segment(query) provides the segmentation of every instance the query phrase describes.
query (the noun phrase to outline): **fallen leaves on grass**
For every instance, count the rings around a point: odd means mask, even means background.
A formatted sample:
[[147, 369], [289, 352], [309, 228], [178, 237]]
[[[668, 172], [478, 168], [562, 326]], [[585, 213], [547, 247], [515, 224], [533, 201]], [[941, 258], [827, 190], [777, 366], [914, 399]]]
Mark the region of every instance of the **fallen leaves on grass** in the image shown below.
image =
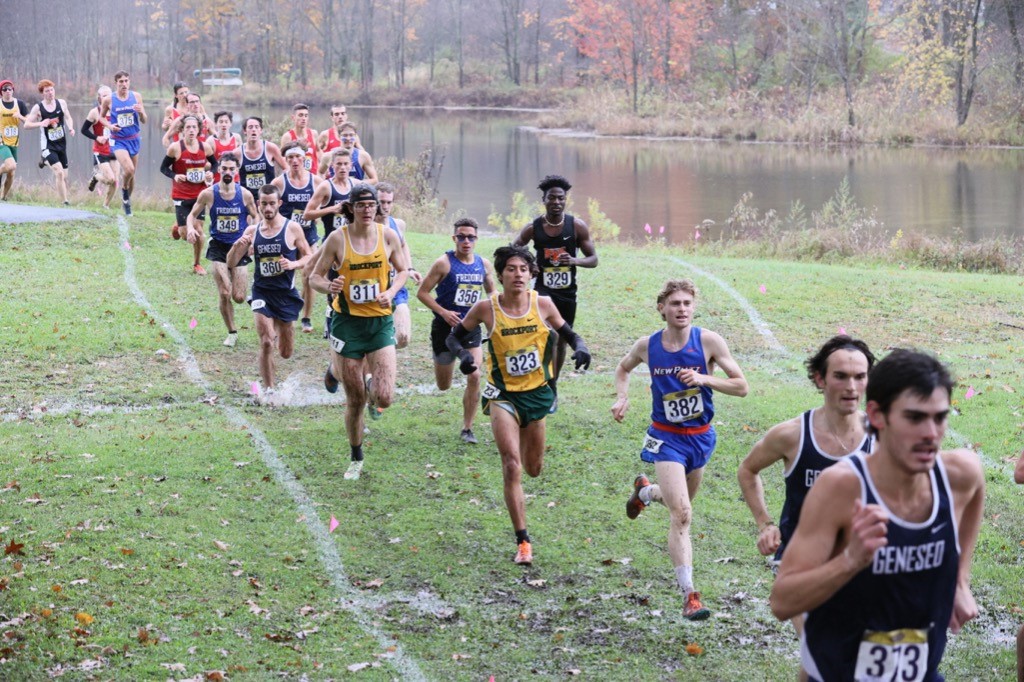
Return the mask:
[[230, 546], [223, 542], [218, 540], [214, 540], [213, 543], [215, 547], [219, 550], [224, 551], [228, 551]]
[[85, 612], [78, 612], [75, 616], [76, 621], [77, 621], [83, 625], [90, 625], [94, 620], [93, 616]]
[[12, 539], [9, 544], [5, 546], [4, 552], [5, 556], [13, 554], [18, 555], [24, 555], [23, 551], [24, 545], [23, 543], [18, 543]]
[[615, 563], [626, 565], [632, 562], [632, 558], [628, 557], [618, 559], [614, 559], [610, 558], [602, 560], [602, 564], [607, 565], [611, 565]]
[[546, 583], [546, 579], [537, 579], [533, 580], [526, 580], [527, 585], [533, 587], [538, 588], [542, 588]]
[[699, 645], [692, 642], [687, 644], [685, 648], [686, 653], [692, 656], [699, 656], [704, 653], [704, 649]]

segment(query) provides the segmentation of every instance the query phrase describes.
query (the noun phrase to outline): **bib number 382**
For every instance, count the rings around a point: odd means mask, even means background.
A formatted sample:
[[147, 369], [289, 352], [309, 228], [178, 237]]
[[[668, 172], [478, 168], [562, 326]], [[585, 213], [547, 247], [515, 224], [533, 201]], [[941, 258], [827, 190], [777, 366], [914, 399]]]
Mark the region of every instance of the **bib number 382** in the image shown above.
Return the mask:
[[505, 359], [506, 363], [506, 371], [511, 376], [524, 376], [536, 370], [540, 367], [540, 350], [535, 346], [531, 346], [506, 355]]
[[704, 407], [700, 388], [692, 388], [663, 395], [663, 406], [667, 421], [674, 423], [681, 423], [695, 419], [703, 415]]
[[918, 629], [901, 629], [888, 632], [866, 632], [859, 646], [854, 677], [858, 682], [922, 682], [926, 676], [928, 660], [928, 646], [927, 631]]

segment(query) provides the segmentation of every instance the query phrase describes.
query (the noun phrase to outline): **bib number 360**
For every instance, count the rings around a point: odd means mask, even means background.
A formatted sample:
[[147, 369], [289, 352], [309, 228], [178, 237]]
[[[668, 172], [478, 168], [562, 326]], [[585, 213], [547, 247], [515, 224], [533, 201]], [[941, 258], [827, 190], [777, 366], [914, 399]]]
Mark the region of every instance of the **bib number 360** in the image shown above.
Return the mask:
[[854, 677], [858, 682], [922, 682], [926, 676], [928, 660], [928, 650], [927, 631], [916, 629], [902, 629], [889, 632], [866, 632], [859, 646]]

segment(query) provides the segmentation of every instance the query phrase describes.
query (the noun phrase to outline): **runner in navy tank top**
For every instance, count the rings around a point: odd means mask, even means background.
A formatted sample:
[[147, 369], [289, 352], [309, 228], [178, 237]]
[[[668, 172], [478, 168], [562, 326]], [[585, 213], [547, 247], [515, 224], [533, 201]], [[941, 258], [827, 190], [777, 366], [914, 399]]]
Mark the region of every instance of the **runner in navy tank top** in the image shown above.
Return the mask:
[[[297, 140], [286, 144], [282, 150], [288, 167], [287, 172], [275, 178], [272, 184], [278, 188], [281, 194], [280, 214], [299, 224], [302, 228], [307, 242], [315, 254], [318, 250], [320, 242], [315, 219], [307, 219], [304, 215], [309, 204], [319, 187], [324, 182], [303, 166], [307, 161], [305, 145]], [[311, 314], [314, 302], [315, 291], [310, 286], [308, 276], [303, 274], [302, 295], [304, 306], [301, 318], [301, 328], [304, 333], [312, 333]]]
[[979, 613], [970, 588], [970, 566], [983, 513], [984, 477], [978, 456], [969, 450], [940, 451], [950, 407], [952, 381], [945, 367], [930, 355], [897, 348], [869, 372], [866, 410], [870, 426], [878, 438], [872, 455], [858, 453], [823, 472], [807, 496], [795, 534], [789, 542], [769, 600], [774, 614], [781, 620], [807, 613], [801, 648], [802, 668], [812, 680], [934, 682], [944, 679], [938, 670], [945, 647], [947, 627], [954, 633]]
[[251, 302], [259, 340], [259, 369], [265, 391], [260, 393], [259, 400], [265, 404], [274, 404], [275, 368], [273, 353], [275, 347], [282, 358], [290, 358], [294, 347], [294, 322], [302, 308], [302, 300], [294, 286], [294, 272], [303, 267], [313, 255], [300, 226], [279, 213], [280, 200], [278, 188], [272, 184], [260, 188], [258, 210], [262, 220], [247, 227], [243, 234], [232, 246], [226, 258], [228, 267], [237, 267], [244, 256], [252, 252], [255, 263]]
[[[418, 286], [417, 298], [434, 313], [430, 335], [434, 364], [435, 381], [438, 388], [443, 391], [451, 387], [456, 357], [447, 349], [446, 340], [453, 327], [458, 324], [473, 305], [492, 293], [495, 289], [492, 266], [489, 261], [475, 253], [479, 227], [474, 219], [464, 218], [455, 222], [452, 238], [455, 248], [448, 251], [436, 260]], [[467, 385], [463, 397], [463, 417], [460, 438], [469, 445], [478, 443], [472, 428], [480, 396], [480, 372], [476, 371], [467, 376]], [[482, 366], [482, 331], [478, 328], [462, 345], [470, 351], [477, 369]], [[437, 297], [433, 298], [430, 292], [436, 288]]]
[[[775, 556], [774, 566], [781, 559], [785, 545], [795, 530], [804, 499], [820, 472], [856, 451], [870, 452], [873, 441], [867, 430], [861, 403], [874, 357], [866, 343], [845, 335], [837, 335], [826, 342], [805, 363], [808, 377], [822, 394], [822, 406], [772, 427], [752, 449], [740, 466], [737, 475], [742, 493], [757, 525], [757, 549], [763, 556]], [[783, 464], [786, 495], [779, 523], [775, 523], [766, 506], [760, 472], [778, 462]], [[799, 634], [802, 630], [802, 617], [796, 617], [793, 624]]]
[[[652, 485], [646, 475], [640, 474], [634, 479], [633, 492], [626, 504], [627, 517], [634, 520], [650, 502], [662, 502], [670, 511], [668, 550], [684, 602], [683, 617], [693, 620], [706, 619], [711, 613], [703, 604], [693, 582], [693, 551], [690, 536], [692, 513], [691, 502], [697, 492], [705, 466], [714, 450], [716, 438], [712, 424], [713, 414], [712, 390], [743, 398], [748, 393], [748, 385], [738, 364], [732, 356], [724, 339], [712, 331], [692, 326], [697, 291], [693, 281], [686, 280], [668, 280], [657, 298], [657, 310], [666, 323], [666, 329], [638, 339], [618, 365], [615, 374], [617, 399], [611, 409], [613, 418], [621, 423], [628, 409], [629, 374], [642, 362], [649, 366], [652, 379], [652, 422], [643, 440], [640, 459], [654, 465], [659, 483]], [[714, 376], [716, 365], [724, 371], [726, 378]]]
[[220, 182], [202, 191], [187, 217], [186, 239], [193, 243], [199, 238], [198, 231], [202, 230], [201, 216], [206, 209], [210, 209], [210, 238], [206, 252], [219, 298], [219, 308], [228, 333], [223, 345], [233, 348], [238, 340], [234, 316], [234, 305], [245, 301], [248, 286], [246, 266], [250, 261], [248, 255], [244, 256], [235, 267], [227, 267], [227, 256], [232, 245], [244, 234], [250, 222], [255, 221], [257, 217], [255, 204], [250, 193], [232, 180], [238, 170], [238, 160], [230, 155], [221, 158], [220, 165], [223, 171]]
[[269, 184], [274, 180], [277, 168], [285, 169], [285, 162], [278, 146], [274, 143], [263, 140], [263, 123], [260, 117], [250, 116], [245, 121], [243, 126], [245, 141], [242, 152], [239, 182], [252, 194], [254, 200], [258, 200], [258, 191], [264, 185]]

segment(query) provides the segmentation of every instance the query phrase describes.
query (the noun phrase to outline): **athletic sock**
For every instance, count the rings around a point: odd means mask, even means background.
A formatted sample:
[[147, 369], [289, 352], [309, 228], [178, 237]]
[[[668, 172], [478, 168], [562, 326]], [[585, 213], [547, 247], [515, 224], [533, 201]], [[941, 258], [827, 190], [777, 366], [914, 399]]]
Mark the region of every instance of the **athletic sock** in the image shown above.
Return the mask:
[[516, 543], [518, 545], [524, 542], [530, 543], [530, 539], [526, 529], [525, 529], [515, 531]]
[[122, 200], [126, 202], [130, 200], [130, 195], [127, 189], [122, 188]]
[[678, 585], [687, 597], [690, 592], [694, 591], [693, 581], [692, 576], [693, 570], [692, 566], [681, 565], [676, 567], [675, 571]]
[[231, 330], [230, 329], [229, 334], [236, 334], [238, 333], [237, 330]]
[[364, 457], [361, 444], [359, 445], [351, 445], [351, 457], [352, 461], [363, 461]]
[[641, 488], [638, 494], [639, 499], [645, 505], [650, 505], [652, 501], [651, 498], [651, 490], [652, 486], [648, 485]]

